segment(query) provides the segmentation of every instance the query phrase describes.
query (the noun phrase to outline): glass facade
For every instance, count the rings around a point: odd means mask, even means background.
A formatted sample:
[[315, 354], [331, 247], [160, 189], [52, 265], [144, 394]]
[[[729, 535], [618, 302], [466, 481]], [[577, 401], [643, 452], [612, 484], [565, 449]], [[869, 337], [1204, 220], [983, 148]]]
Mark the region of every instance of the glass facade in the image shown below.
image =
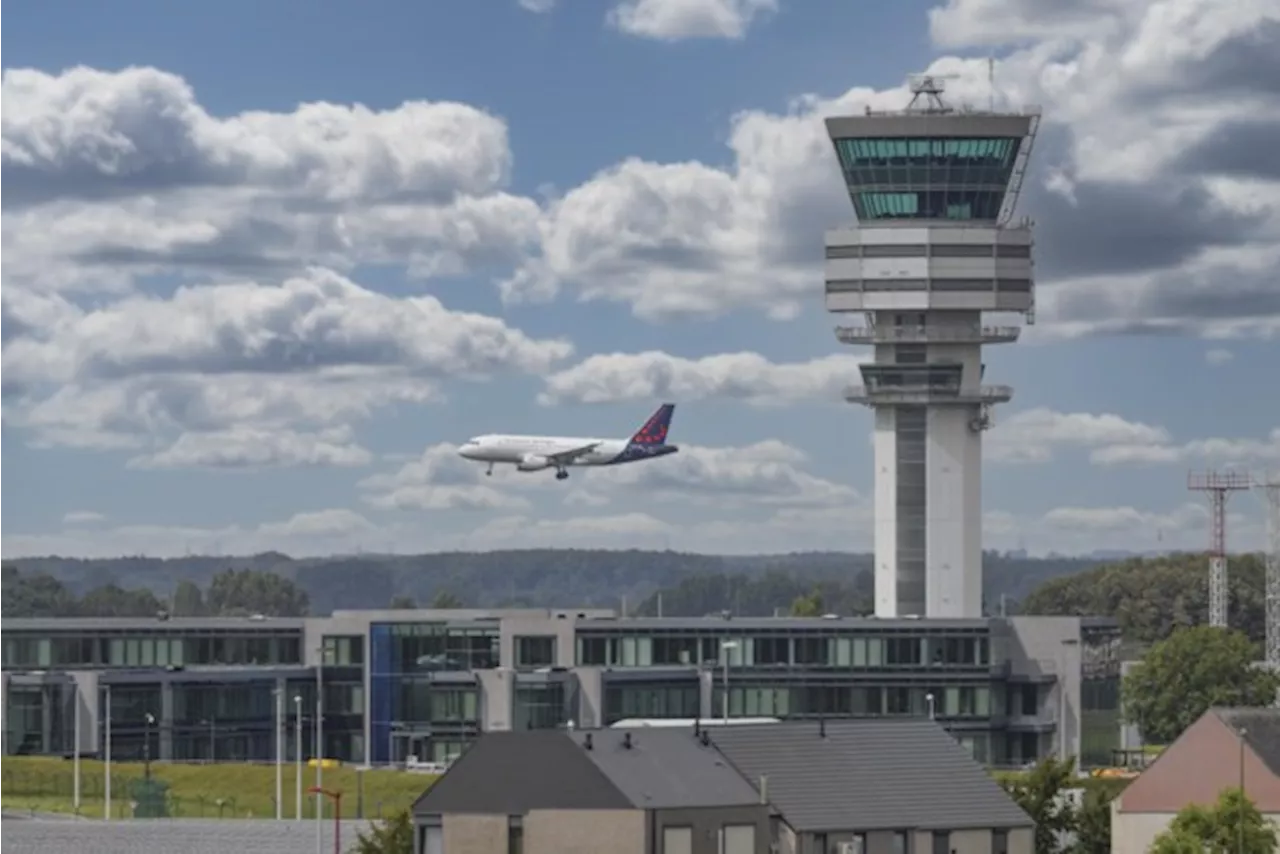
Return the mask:
[[129, 668], [165, 667], [169, 666], [300, 665], [302, 631], [239, 631], [235, 632], [170, 630], [118, 632], [108, 630], [89, 633], [34, 633], [6, 632], [3, 639], [3, 666], [5, 670]]
[[574, 692], [567, 690], [564, 682], [557, 681], [539, 684], [517, 684], [514, 693], [512, 720], [512, 730], [557, 728], [566, 723], [569, 718], [570, 705], [568, 701], [574, 698]]
[[1021, 141], [1019, 137], [993, 138], [927, 138], [839, 139], [834, 144], [859, 221], [908, 218], [912, 219], [997, 220]]
[[632, 718], [695, 718], [701, 713], [699, 681], [695, 678], [691, 678], [686, 681], [674, 682], [667, 680], [635, 681], [607, 684], [604, 691], [604, 725], [610, 725], [620, 720]]
[[722, 654], [730, 667], [788, 667], [857, 669], [955, 667], [986, 668], [990, 662], [990, 645], [984, 629], [952, 636], [919, 636], [887, 630], [881, 633], [763, 632], [746, 635], [711, 630], [682, 632], [661, 630], [639, 634], [578, 632], [576, 664], [585, 666], [634, 667], [723, 663]]
[[[467, 679], [462, 673], [496, 668], [500, 661], [499, 624], [496, 620], [458, 625], [445, 622], [375, 623], [370, 627], [370, 704], [371, 728], [370, 761], [376, 763], [391, 762], [393, 757], [412, 754], [420, 758], [435, 756], [441, 751], [457, 751], [480, 727], [479, 689], [474, 678]], [[460, 690], [477, 696], [475, 702], [457, 698]]]

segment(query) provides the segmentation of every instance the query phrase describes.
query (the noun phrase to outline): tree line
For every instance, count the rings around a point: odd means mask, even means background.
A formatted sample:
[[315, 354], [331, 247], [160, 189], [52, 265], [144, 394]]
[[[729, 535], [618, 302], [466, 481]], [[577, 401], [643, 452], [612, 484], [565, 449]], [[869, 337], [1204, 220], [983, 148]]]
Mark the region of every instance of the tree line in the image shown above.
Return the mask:
[[[871, 555], [821, 552], [758, 556], [718, 556], [665, 551], [548, 549], [412, 555], [350, 555], [298, 560], [276, 552], [242, 557], [216, 557], [81, 559], [57, 557], [27, 558], [7, 561], [24, 575], [44, 573], [62, 584], [77, 597], [110, 584], [124, 590], [149, 590], [162, 599], [171, 599], [184, 579], [207, 591], [215, 576], [229, 569], [274, 573], [306, 592], [311, 614], [326, 614], [335, 609], [384, 609], [392, 600], [425, 603], [445, 591], [474, 607], [608, 607], [638, 613], [661, 590], [665, 614], [696, 615], [726, 610], [763, 614], [788, 609], [796, 598], [824, 587], [827, 610], [849, 615], [870, 606], [859, 597], [873, 585]], [[1002, 601], [1009, 612], [1042, 581], [1097, 566], [1100, 560], [1084, 558], [1034, 558], [988, 551], [984, 556], [984, 594], [992, 614], [1000, 611]], [[729, 584], [722, 581], [688, 585], [683, 583], [697, 578], [742, 580]], [[794, 584], [778, 585], [782, 575], [795, 580]], [[755, 580], [753, 589], [733, 586]]]

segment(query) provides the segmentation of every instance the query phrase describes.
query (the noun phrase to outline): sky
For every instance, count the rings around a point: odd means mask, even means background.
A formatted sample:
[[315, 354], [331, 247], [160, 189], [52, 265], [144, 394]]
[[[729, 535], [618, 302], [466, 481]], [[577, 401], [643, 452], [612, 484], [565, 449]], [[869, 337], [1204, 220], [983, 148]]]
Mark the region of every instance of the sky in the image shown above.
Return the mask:
[[[1076, 554], [1102, 549], [1203, 549], [1208, 542], [1205, 496], [1187, 491], [1188, 470], [1280, 471], [1280, 0], [896, 0], [435, 0], [78, 3], [10, 2], [3, 61], [3, 549], [5, 556], [397, 552], [553, 547], [665, 548], [725, 553], [871, 549], [871, 412], [841, 400], [869, 352], [837, 343], [832, 327], [858, 321], [823, 309], [822, 232], [854, 221], [822, 117], [906, 106], [908, 75], [928, 70], [946, 77], [951, 102], [1039, 108], [1043, 116], [1019, 212], [1036, 220], [1037, 311], [1019, 343], [988, 347], [986, 380], [1016, 388], [984, 442], [983, 498], [986, 547]], [[670, 437], [682, 452], [648, 463], [574, 471], [570, 479], [502, 470], [489, 477], [454, 452], [470, 436], [494, 431], [625, 438], [664, 400], [678, 403]], [[1266, 537], [1260, 492], [1231, 498], [1229, 546], [1260, 549]]]

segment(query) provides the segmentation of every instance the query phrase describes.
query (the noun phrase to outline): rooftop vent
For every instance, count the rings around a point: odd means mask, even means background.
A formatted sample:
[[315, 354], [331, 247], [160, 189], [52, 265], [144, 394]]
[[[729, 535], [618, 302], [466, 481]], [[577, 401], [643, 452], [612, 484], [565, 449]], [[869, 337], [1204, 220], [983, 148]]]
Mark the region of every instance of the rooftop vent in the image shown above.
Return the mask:
[[583, 745], [585, 749], [589, 751], [593, 749], [593, 739], [591, 733], [586, 733], [584, 739]]
[[629, 732], [625, 732], [623, 740], [623, 747], [626, 749], [630, 749], [633, 747], [632, 738], [632, 734]]

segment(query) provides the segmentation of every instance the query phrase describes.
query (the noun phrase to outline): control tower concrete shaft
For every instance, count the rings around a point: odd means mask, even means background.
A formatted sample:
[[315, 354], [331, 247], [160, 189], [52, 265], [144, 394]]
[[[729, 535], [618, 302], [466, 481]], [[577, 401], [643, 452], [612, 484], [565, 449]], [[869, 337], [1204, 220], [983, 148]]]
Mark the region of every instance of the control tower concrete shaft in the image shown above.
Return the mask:
[[863, 384], [846, 390], [846, 399], [874, 409], [875, 511], [875, 615], [975, 618], [982, 615], [981, 434], [992, 425], [991, 406], [1012, 399], [1009, 386], [983, 385], [982, 345], [1017, 341], [1019, 326], [983, 325], [983, 312], [1017, 313], [1034, 323], [1031, 223], [1009, 225], [1039, 122], [1038, 114], [954, 110], [943, 104], [941, 79], [924, 75], [911, 83], [915, 96], [905, 111], [829, 118], [826, 122], [857, 217], [857, 226], [826, 233], [825, 290], [828, 311], [864, 313], [865, 324], [836, 328], [841, 343], [873, 346], [875, 359], [861, 367]]

